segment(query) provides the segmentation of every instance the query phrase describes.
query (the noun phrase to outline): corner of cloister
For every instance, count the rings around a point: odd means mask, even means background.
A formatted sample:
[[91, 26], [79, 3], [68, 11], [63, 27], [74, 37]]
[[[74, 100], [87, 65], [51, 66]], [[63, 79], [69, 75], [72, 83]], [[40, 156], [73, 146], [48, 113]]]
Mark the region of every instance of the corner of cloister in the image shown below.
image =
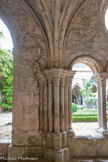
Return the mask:
[[[14, 59], [13, 107], [12, 112], [13, 119], [12, 124], [12, 140], [11, 144], [8, 148], [8, 155], [10, 158], [9, 162], [13, 161], [11, 158], [15, 157], [17, 162], [19, 157], [40, 157], [57, 162], [81, 162], [83, 158], [92, 160], [100, 158], [101, 159], [108, 157], [108, 137], [106, 103], [106, 81], [108, 78], [108, 32], [106, 28], [104, 19], [106, 10], [108, 6], [108, 0], [14, 0], [0, 0], [0, 17], [8, 27], [12, 37], [14, 45], [13, 53]], [[84, 137], [76, 136], [72, 127], [72, 92], [71, 88], [73, 79], [76, 72], [72, 70], [73, 65], [77, 63], [83, 63], [89, 66], [93, 72], [92, 80], [96, 82], [98, 94], [98, 128], [95, 130], [102, 136], [88, 137], [90, 136]]]

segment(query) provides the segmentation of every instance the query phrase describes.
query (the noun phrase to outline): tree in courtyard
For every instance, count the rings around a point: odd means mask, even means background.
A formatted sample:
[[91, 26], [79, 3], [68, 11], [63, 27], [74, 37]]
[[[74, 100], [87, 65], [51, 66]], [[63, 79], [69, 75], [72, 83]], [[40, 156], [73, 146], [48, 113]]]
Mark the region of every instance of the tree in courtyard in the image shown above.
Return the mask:
[[85, 104], [89, 103], [96, 104], [96, 100], [97, 101], [95, 97], [95, 94], [93, 92], [93, 88], [92, 83], [93, 85], [93, 80], [91, 79], [89, 80], [83, 79], [83, 87], [80, 91], [81, 95], [83, 96], [84, 102]]
[[[5, 110], [5, 108], [10, 109], [12, 108], [12, 97], [13, 81], [13, 57], [10, 51], [6, 51], [1, 49], [1, 45], [0, 47], [0, 90], [2, 98], [2, 100], [0, 104], [0, 107], [4, 108]], [[2, 39], [3, 35], [2, 31], [1, 33], [0, 31], [0, 39]]]

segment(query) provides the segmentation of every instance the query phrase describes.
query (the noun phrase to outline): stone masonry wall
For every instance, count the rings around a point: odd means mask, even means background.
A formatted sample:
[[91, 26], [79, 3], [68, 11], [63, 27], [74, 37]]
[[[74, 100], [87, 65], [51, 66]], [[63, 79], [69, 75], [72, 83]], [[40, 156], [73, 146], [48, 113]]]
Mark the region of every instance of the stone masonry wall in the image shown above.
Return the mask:
[[103, 1], [93, 0], [87, 0], [83, 5], [73, 21], [73, 23], [70, 30], [69, 37], [68, 37], [65, 51], [64, 55], [65, 61], [65, 67], [68, 67], [69, 65], [72, 61], [72, 59], [76, 59], [74, 58], [78, 57], [82, 58], [82, 56], [90, 56], [98, 61], [104, 68], [107, 63], [108, 59], [108, 31], [106, 34], [105, 27], [102, 27], [106, 24], [102, 24], [102, 22], [100, 16], [100, 12], [101, 2]]

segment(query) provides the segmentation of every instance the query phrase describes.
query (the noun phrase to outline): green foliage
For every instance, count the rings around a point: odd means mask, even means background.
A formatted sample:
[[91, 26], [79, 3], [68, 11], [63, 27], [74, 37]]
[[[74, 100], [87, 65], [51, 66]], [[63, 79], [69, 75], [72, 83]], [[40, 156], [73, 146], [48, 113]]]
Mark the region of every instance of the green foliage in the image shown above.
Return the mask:
[[[13, 81], [13, 57], [11, 53], [10, 52], [10, 51], [7, 52], [1, 49], [0, 50], [0, 89], [2, 97], [2, 100], [0, 104], [0, 107], [5, 108], [11, 109], [12, 107], [12, 97]], [[3, 35], [1, 34], [0, 34], [1, 36]]]
[[93, 93], [92, 84], [93, 83], [92, 79], [88, 80], [90, 81], [83, 79], [83, 89], [80, 90], [80, 92], [84, 99], [85, 104], [90, 103], [96, 104], [97, 99], [93, 98], [95, 97]]
[[78, 106], [76, 104], [72, 103], [72, 112], [77, 112]]
[[92, 84], [94, 82], [90, 79], [89, 81], [85, 79], [81, 80], [83, 81], [83, 89], [80, 90], [82, 91], [80, 91], [82, 96], [84, 97], [88, 96], [93, 97]]
[[96, 98], [89, 98], [88, 97], [87, 102], [91, 103], [96, 104], [97, 100]]

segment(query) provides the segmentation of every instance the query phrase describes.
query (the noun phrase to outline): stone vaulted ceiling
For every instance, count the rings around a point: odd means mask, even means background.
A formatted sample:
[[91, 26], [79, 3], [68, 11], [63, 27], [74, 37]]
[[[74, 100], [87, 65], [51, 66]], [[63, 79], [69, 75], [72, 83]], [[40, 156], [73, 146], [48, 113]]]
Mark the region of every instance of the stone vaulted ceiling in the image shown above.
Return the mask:
[[73, 19], [79, 9], [86, 0], [22, 0], [35, 17], [39, 24], [45, 36], [47, 44], [48, 51], [49, 55], [48, 53], [49, 59], [48, 57], [49, 67], [54, 67], [52, 66], [58, 67], [62, 67], [63, 53], [63, 48], [65, 45], [69, 32], [70, 27]]

